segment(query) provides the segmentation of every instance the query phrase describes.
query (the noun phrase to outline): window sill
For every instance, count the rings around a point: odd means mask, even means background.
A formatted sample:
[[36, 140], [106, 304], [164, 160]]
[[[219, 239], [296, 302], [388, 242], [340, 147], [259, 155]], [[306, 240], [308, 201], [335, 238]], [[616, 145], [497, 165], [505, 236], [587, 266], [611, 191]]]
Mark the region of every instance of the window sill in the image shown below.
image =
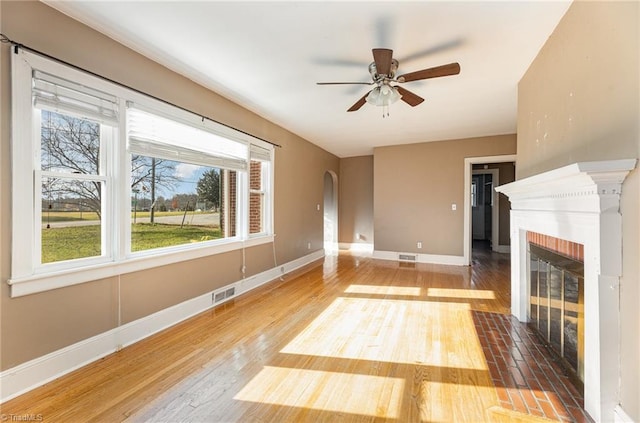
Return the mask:
[[79, 284], [161, 266], [247, 248], [254, 246], [270, 243], [274, 241], [274, 235], [265, 235], [258, 237], [253, 237], [244, 241], [236, 240], [218, 244], [186, 249], [178, 251], [174, 249], [167, 251], [154, 251], [147, 254], [137, 254], [118, 262], [112, 262], [53, 272], [9, 279], [8, 283], [11, 287], [11, 298], [18, 297]]

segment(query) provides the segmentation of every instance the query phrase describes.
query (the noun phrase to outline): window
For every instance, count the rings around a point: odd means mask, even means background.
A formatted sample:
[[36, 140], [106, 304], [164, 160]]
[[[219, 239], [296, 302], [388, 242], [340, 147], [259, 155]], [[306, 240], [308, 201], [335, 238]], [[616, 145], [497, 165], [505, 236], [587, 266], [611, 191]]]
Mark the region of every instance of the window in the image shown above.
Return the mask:
[[[131, 252], [220, 239], [235, 236], [234, 222], [228, 227], [220, 217], [223, 204], [235, 210], [238, 206], [226, 198], [229, 187], [224, 186], [229, 178], [224, 178], [225, 170], [211, 167], [133, 154], [131, 161]], [[233, 195], [234, 201], [238, 195]]]
[[251, 153], [249, 180], [250, 195], [249, 200], [249, 234], [258, 234], [267, 232], [270, 225], [270, 217], [268, 212], [271, 199], [267, 194], [271, 191], [270, 186], [270, 164], [271, 162], [270, 151], [256, 146], [251, 146]]
[[37, 231], [41, 245], [39, 264], [43, 264], [90, 257], [98, 257], [110, 254], [105, 242], [109, 239], [102, 234], [107, 228], [103, 221], [106, 194], [108, 189], [103, 143], [111, 142], [111, 128], [102, 128], [99, 123], [61, 113], [37, 109], [40, 122], [40, 167], [41, 205], [41, 230]]
[[131, 156], [131, 183], [132, 199], [131, 248], [132, 252], [236, 237], [238, 199], [237, 190], [243, 188], [237, 182], [236, 172], [247, 170], [248, 145], [221, 137], [216, 134], [138, 107], [130, 102], [127, 110], [128, 132], [128, 151]]
[[11, 294], [16, 296], [240, 248], [250, 243], [272, 242], [272, 145], [94, 76], [20, 49], [12, 58], [12, 95], [13, 121], [12, 144], [12, 201], [13, 230]]

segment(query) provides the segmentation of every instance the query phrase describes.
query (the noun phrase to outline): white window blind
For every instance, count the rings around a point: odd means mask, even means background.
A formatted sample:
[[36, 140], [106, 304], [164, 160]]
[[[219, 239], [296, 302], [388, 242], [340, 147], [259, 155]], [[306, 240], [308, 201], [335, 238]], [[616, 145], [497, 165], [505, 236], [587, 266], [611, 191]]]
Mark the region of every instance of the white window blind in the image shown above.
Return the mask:
[[116, 97], [111, 95], [40, 71], [34, 70], [32, 78], [32, 89], [33, 103], [36, 108], [59, 112], [71, 113], [80, 117], [115, 126], [118, 122], [118, 101]]
[[138, 109], [131, 105], [127, 110], [127, 120], [128, 148], [130, 153], [220, 168], [243, 171], [247, 169], [248, 146], [244, 143], [228, 139], [203, 129], [198, 128]]
[[258, 161], [267, 161], [267, 162], [271, 160], [271, 153], [272, 149], [265, 148], [252, 144], [250, 147], [250, 156], [251, 160]]

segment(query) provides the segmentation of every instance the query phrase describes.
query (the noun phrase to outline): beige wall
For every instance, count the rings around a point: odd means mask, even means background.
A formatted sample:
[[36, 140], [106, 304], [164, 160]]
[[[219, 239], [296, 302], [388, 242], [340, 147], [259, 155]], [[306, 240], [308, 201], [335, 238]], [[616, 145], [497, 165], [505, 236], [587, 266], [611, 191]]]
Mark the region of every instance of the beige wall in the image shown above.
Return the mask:
[[[279, 265], [323, 248], [323, 217], [316, 207], [323, 200], [323, 175], [327, 169], [339, 173], [339, 159], [312, 144], [157, 64], [39, 2], [13, 2], [1, 1], [0, 6], [2, 32], [14, 40], [70, 63], [211, 118], [282, 145], [276, 149], [275, 192], [275, 210], [276, 256]], [[9, 298], [9, 288], [6, 282], [10, 275], [11, 221], [10, 108], [10, 46], [2, 43], [0, 85], [1, 92], [0, 167], [0, 308], [1, 326], [0, 369], [4, 370], [113, 328], [118, 324], [118, 278], [112, 278], [13, 299]], [[120, 276], [122, 323], [126, 323], [241, 279], [242, 252], [237, 251]], [[246, 252], [247, 276], [274, 267], [272, 244], [250, 248]], [[306, 248], [309, 241], [313, 248]]]
[[[640, 11], [638, 2], [579, 2], [573, 3], [520, 82], [518, 92], [518, 136], [517, 177], [521, 178], [575, 162], [640, 157], [640, 110], [639, 25]], [[635, 169], [623, 184], [621, 204], [623, 241], [623, 271], [620, 288], [620, 327], [622, 332], [621, 349], [620, 401], [624, 410], [636, 421], [640, 421], [640, 290], [639, 276], [640, 250], [639, 171]]]
[[[507, 196], [501, 193], [499, 195], [499, 245], [510, 245], [510, 215], [511, 205]], [[515, 163], [499, 163], [491, 166], [496, 166], [499, 170], [499, 185], [501, 185], [515, 181]]]
[[[495, 136], [374, 148], [374, 248], [378, 251], [413, 252], [425, 254], [463, 256], [464, 205], [464, 158], [516, 154], [516, 135]], [[416, 241], [422, 241], [423, 249], [417, 249]], [[457, 211], [452, 211], [451, 204], [457, 204]]]
[[339, 199], [339, 242], [346, 243], [373, 243], [373, 156], [362, 156], [356, 157], [344, 158], [340, 160]]

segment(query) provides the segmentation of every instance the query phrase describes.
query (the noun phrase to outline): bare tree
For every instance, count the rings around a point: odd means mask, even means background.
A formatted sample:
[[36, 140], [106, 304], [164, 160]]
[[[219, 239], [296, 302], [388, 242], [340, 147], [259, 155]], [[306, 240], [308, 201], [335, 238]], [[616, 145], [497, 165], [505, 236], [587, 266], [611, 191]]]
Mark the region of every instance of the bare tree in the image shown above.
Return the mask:
[[180, 178], [175, 175], [175, 171], [177, 163], [173, 161], [148, 157], [139, 155], [132, 155], [132, 175], [131, 186], [133, 190], [137, 189], [149, 194], [151, 198], [150, 217], [150, 222], [154, 224], [154, 219], [157, 196], [157, 188], [160, 187], [170, 189], [180, 182]]
[[[42, 115], [41, 156], [41, 169], [63, 173], [98, 175], [100, 168], [100, 124], [88, 120], [52, 112], [44, 111]], [[161, 187], [171, 189], [181, 180], [175, 174], [176, 162], [169, 160], [152, 158], [133, 154], [131, 164], [132, 168], [131, 189], [150, 193], [153, 211], [157, 188]], [[49, 178], [43, 182], [43, 198], [51, 200], [55, 198], [66, 198], [81, 203], [90, 210], [101, 216], [101, 200], [102, 188], [100, 182], [79, 180], [71, 178]]]
[[43, 197], [48, 200], [65, 198], [74, 201], [81, 201], [84, 206], [101, 216], [101, 183], [94, 181], [85, 181], [73, 178], [72, 174], [88, 174], [95, 175], [99, 174], [100, 162], [100, 125], [90, 121], [56, 113], [45, 111], [42, 115], [41, 154], [41, 169], [70, 175], [70, 177], [48, 178], [42, 181]]
[[196, 204], [198, 200], [198, 195], [194, 193], [190, 194], [175, 194], [172, 199], [172, 205], [173, 209], [177, 210], [188, 211], [194, 211]]

